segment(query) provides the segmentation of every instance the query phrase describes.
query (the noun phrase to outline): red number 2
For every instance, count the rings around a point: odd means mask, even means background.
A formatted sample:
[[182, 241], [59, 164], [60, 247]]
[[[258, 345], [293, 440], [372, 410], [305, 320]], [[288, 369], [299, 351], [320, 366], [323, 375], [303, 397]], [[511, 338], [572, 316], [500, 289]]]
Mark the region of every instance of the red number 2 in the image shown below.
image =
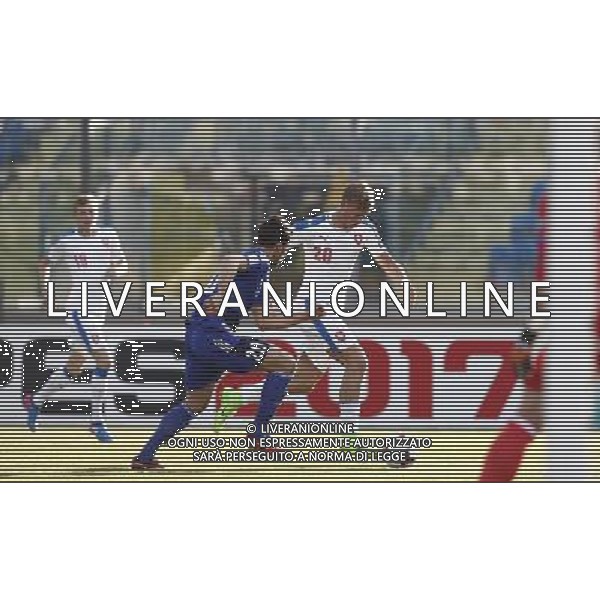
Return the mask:
[[[496, 419], [500, 417], [518, 380], [509, 360], [510, 352], [514, 345], [513, 341], [500, 339], [486, 340], [462, 339], [451, 343], [446, 350], [443, 369], [445, 373], [467, 373], [470, 359], [483, 356], [500, 357], [502, 361], [475, 415], [475, 419]], [[434, 385], [435, 373], [432, 349], [425, 343], [418, 340], [403, 340], [400, 345], [401, 352], [408, 360], [408, 399], [409, 417], [413, 419], [434, 419]], [[376, 417], [383, 413], [392, 398], [391, 373], [394, 367], [389, 352], [381, 343], [370, 340], [361, 340], [361, 345], [367, 356], [367, 373], [368, 395], [361, 408], [361, 416], [365, 418]], [[309, 405], [320, 416], [331, 418], [339, 417], [339, 404], [331, 398], [329, 391], [329, 375], [325, 374], [308, 396]], [[218, 402], [223, 387], [237, 387], [262, 382], [263, 374], [253, 373], [241, 375], [227, 374], [220, 384], [217, 393]], [[288, 401], [282, 405], [279, 416], [294, 417], [296, 408], [295, 402]], [[257, 406], [253, 404], [245, 406], [238, 412], [238, 416], [252, 416]], [[292, 355], [296, 354], [292, 345], [272, 340], [281, 348]]]

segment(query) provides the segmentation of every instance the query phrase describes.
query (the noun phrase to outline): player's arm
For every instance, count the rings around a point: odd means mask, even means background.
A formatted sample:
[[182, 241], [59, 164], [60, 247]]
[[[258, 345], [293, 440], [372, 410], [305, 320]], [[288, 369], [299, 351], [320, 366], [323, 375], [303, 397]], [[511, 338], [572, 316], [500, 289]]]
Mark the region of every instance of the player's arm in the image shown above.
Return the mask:
[[365, 235], [366, 240], [365, 245], [366, 249], [368, 250], [378, 266], [382, 269], [389, 283], [396, 288], [401, 288], [404, 282], [409, 282], [408, 275], [404, 266], [393, 258], [384, 244], [379, 234], [374, 227], [369, 226]]
[[394, 287], [401, 288], [403, 283], [410, 281], [408, 275], [404, 266], [393, 258], [387, 251], [383, 251], [376, 256], [374, 258], [377, 264], [383, 271], [389, 283]]
[[111, 278], [121, 278], [125, 277], [129, 269], [127, 260], [122, 248], [118, 235], [114, 231], [111, 235]]
[[205, 312], [210, 313], [217, 313], [221, 305], [228, 287], [233, 280], [238, 271], [249, 267], [249, 258], [240, 254], [234, 254], [225, 256], [218, 261], [219, 269], [219, 274], [218, 291], [204, 304]]
[[38, 266], [39, 274], [40, 290], [41, 298], [45, 301], [48, 291], [48, 284], [51, 279], [51, 263], [47, 256], [42, 256], [39, 261]]
[[511, 360], [519, 378], [524, 379], [527, 377], [531, 369], [532, 354], [534, 349], [534, 345], [539, 336], [539, 330], [538, 325], [534, 323], [529, 323], [522, 332], [518, 341], [513, 349], [511, 356]]
[[289, 317], [281, 316], [270, 316], [266, 317], [262, 315], [262, 308], [257, 306], [250, 311], [250, 315], [260, 330], [264, 331], [286, 329], [301, 324], [311, 322], [324, 316], [325, 310], [320, 306], [316, 306], [315, 317], [311, 317], [308, 311], [304, 311], [300, 314]]
[[[400, 262], [393, 258], [385, 246], [379, 234], [374, 227], [369, 226], [366, 232], [366, 241], [365, 246], [379, 267], [383, 272], [388, 283], [395, 289], [402, 289], [404, 282], [411, 283], [405, 268]], [[415, 288], [410, 287], [410, 301], [412, 305], [417, 299]]]
[[[391, 256], [387, 250], [386, 250], [373, 257], [376, 263], [382, 270], [387, 280], [394, 289], [403, 289], [403, 284], [406, 282], [410, 284], [410, 280], [405, 267]], [[414, 286], [411, 286], [409, 292], [410, 304], [414, 305], [418, 298], [416, 290]]]
[[62, 245], [60, 241], [55, 244], [49, 246], [42, 255], [38, 263], [38, 267], [40, 287], [40, 291], [43, 301], [46, 302], [48, 291], [48, 284], [51, 280], [52, 270], [53, 266], [62, 259]]

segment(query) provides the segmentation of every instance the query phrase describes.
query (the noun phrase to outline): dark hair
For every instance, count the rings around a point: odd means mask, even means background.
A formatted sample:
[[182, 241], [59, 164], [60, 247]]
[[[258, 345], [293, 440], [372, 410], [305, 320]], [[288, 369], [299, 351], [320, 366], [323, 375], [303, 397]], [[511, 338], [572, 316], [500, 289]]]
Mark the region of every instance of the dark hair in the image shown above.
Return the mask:
[[350, 202], [358, 204], [361, 210], [368, 211], [373, 208], [374, 198], [374, 192], [369, 186], [362, 184], [351, 184], [345, 188], [343, 195], [343, 202]]
[[280, 217], [275, 216], [270, 218], [265, 222], [258, 226], [257, 230], [257, 234], [255, 238], [257, 244], [264, 247], [272, 247], [278, 244], [288, 245], [290, 237], [289, 233], [285, 224]]

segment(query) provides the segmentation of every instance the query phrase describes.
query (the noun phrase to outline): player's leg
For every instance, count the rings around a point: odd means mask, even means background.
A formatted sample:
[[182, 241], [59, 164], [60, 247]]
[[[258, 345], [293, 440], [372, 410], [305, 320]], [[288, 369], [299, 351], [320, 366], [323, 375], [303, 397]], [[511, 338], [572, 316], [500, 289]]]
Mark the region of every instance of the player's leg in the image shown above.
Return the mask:
[[76, 378], [81, 375], [86, 358], [85, 354], [82, 350], [74, 349], [71, 353], [68, 360], [64, 370], [64, 374], [70, 379]]
[[[340, 408], [340, 418], [353, 424], [357, 429], [360, 417], [360, 410], [367, 367], [367, 358], [356, 337], [341, 318], [333, 314], [305, 327], [306, 349], [312, 363], [312, 384], [318, 381], [317, 374], [329, 370], [332, 395], [337, 398]], [[305, 366], [304, 373], [311, 374], [311, 370]], [[312, 329], [309, 333], [308, 327]]]
[[364, 388], [367, 363], [366, 357], [356, 337], [349, 329], [342, 319], [336, 316], [331, 316], [320, 320], [316, 325], [306, 325], [299, 328], [303, 335], [302, 345], [304, 353], [299, 359], [289, 393], [309, 393], [318, 382], [325, 372], [330, 371], [330, 383], [332, 395], [338, 400], [340, 407], [340, 418], [358, 425], [361, 404]]
[[79, 374], [85, 361], [85, 356], [84, 352], [76, 347], [72, 349], [67, 364], [62, 373], [60, 371], [56, 371], [40, 391], [25, 398], [24, 399], [24, 404], [27, 411], [27, 420], [28, 428], [33, 432], [37, 431], [39, 416], [41, 411], [45, 403], [54, 399], [57, 394], [62, 391], [72, 378], [74, 373]]
[[285, 396], [290, 382], [295, 363], [294, 359], [288, 354], [283, 351], [268, 344], [257, 338], [241, 337], [226, 331], [221, 333], [218, 339], [211, 341], [212, 348], [211, 352], [218, 357], [219, 365], [229, 371], [235, 373], [244, 373], [255, 370], [268, 372], [261, 391], [261, 396], [255, 420], [256, 432], [249, 437], [261, 437], [265, 435], [264, 430]]
[[217, 332], [205, 330], [201, 327], [189, 325], [186, 329], [186, 400], [171, 408], [163, 417], [156, 431], [132, 463], [132, 468], [136, 470], [148, 470], [160, 468], [154, 457], [161, 444], [187, 426], [197, 414], [201, 413], [209, 404], [216, 382], [226, 370], [241, 373], [257, 368], [264, 362], [264, 370], [272, 370], [265, 381], [261, 398], [261, 404], [265, 403], [264, 413], [277, 407], [284, 395], [289, 380], [281, 370], [288, 369], [290, 373], [294, 363], [275, 352], [269, 360], [264, 357], [268, 347], [255, 338], [243, 338], [225, 330]]
[[[269, 373], [266, 378], [261, 391], [261, 399], [255, 420], [256, 434], [249, 437], [264, 437], [269, 422], [275, 414], [278, 407], [287, 394], [298, 395], [308, 395], [325, 373], [327, 366], [323, 369], [319, 368], [322, 363], [326, 365], [331, 361], [326, 352], [326, 347], [312, 325], [294, 327], [290, 332], [300, 356], [298, 360], [293, 359], [290, 355], [276, 348], [270, 348], [259, 368]], [[315, 351], [320, 344], [321, 360], [314, 361]], [[310, 358], [307, 350], [311, 350]]]
[[209, 403], [216, 383], [211, 383], [199, 389], [188, 390], [184, 401], [170, 408], [164, 415], [154, 433], [144, 446], [141, 451], [133, 460], [131, 466], [135, 470], [156, 470], [162, 467], [155, 458], [156, 453], [162, 444], [188, 426], [196, 416], [205, 410]]
[[268, 373], [263, 384], [259, 405], [254, 422], [256, 430], [250, 437], [259, 438], [267, 436], [268, 424], [275, 414], [281, 403], [287, 394], [295, 364], [294, 359], [288, 354], [277, 348], [270, 348], [257, 368]]
[[[103, 312], [86, 318], [81, 317], [78, 311], [72, 311], [71, 316], [72, 323], [77, 333], [76, 342], [77, 346], [83, 349], [85, 356], [91, 360], [95, 366], [92, 373], [91, 385], [93, 386], [92, 412], [90, 417], [89, 430], [95, 436], [97, 440], [103, 443], [112, 443], [112, 438], [103, 421], [103, 407], [107, 389], [107, 383], [111, 361], [106, 345], [104, 333], [105, 316]], [[73, 375], [79, 375], [81, 368], [77, 369], [69, 368], [69, 372]]]
[[[255, 419], [257, 432], [249, 437], [262, 437], [262, 430], [277, 411], [278, 406], [286, 395], [294, 367], [295, 361], [290, 355], [279, 349], [268, 344], [257, 338], [241, 337], [229, 332], [223, 332], [219, 340], [219, 345], [223, 351], [219, 357], [219, 362], [229, 371], [235, 373], [244, 373], [250, 371], [266, 371], [267, 375], [263, 384], [259, 406]], [[234, 414], [244, 401], [242, 394], [236, 394], [235, 400], [228, 402], [226, 406], [222, 406], [215, 421], [215, 428], [222, 429], [228, 417]], [[224, 350], [228, 346], [229, 350]]]
[[510, 420], [501, 430], [488, 452], [480, 478], [480, 482], [510, 482], [515, 478], [527, 449], [543, 426], [543, 372], [546, 352], [542, 352], [538, 359], [534, 368], [524, 382], [525, 387], [523, 400], [517, 418]]
[[[521, 418], [511, 419], [501, 430], [487, 454], [480, 478], [480, 482], [510, 482], [514, 480], [522, 463], [523, 457], [529, 445], [534, 439], [540, 428], [536, 423], [528, 419], [525, 412]], [[527, 403], [541, 406], [541, 398], [539, 394], [527, 391], [525, 395]]]
[[353, 423], [356, 431], [359, 423], [361, 406], [366, 378], [367, 361], [366, 356], [356, 337], [343, 320], [337, 316], [328, 316], [321, 320], [318, 332], [328, 347], [328, 354], [334, 359], [330, 364], [330, 389], [334, 397], [338, 400], [340, 408], [340, 418], [345, 421]]
[[132, 461], [131, 468], [135, 470], [155, 470], [161, 468], [159, 463], [155, 460], [155, 455], [162, 443], [170, 438], [189, 425], [196, 415], [203, 411], [209, 403], [213, 392], [214, 386], [226, 369], [223, 358], [226, 352], [219, 336], [207, 332], [200, 326], [189, 323], [186, 327], [186, 359], [185, 374], [186, 396], [184, 401], [172, 407], [164, 414], [155, 431], [139, 453]]
[[298, 326], [292, 330], [295, 335], [294, 341], [300, 356], [296, 363], [292, 381], [289, 387], [289, 394], [294, 395], [308, 395], [327, 372], [332, 364], [331, 351], [338, 348], [330, 342], [332, 341], [326, 328], [322, 321], [317, 325], [310, 323]]
[[107, 392], [107, 386], [109, 371], [111, 364], [110, 354], [103, 348], [102, 338], [97, 337], [95, 340], [97, 344], [92, 347], [92, 355], [96, 366], [93, 372], [92, 381], [93, 389], [92, 412], [90, 419], [90, 431], [101, 443], [110, 443], [112, 438], [104, 423], [103, 415]]
[[510, 482], [514, 480], [522, 463], [525, 452], [543, 426], [543, 398], [541, 390], [525, 389], [522, 407], [518, 417], [509, 421], [503, 427], [488, 452], [480, 478], [480, 482]]
[[[323, 376], [325, 372], [318, 369], [313, 362], [305, 352], [301, 352], [300, 358], [295, 363], [291, 380], [287, 388], [287, 393], [291, 395], [308, 395]], [[239, 408], [246, 402], [243, 392], [238, 389], [228, 395], [227, 402], [222, 402], [221, 408], [218, 415], [218, 424], [214, 428], [219, 431], [225, 424], [228, 418], [236, 413]], [[301, 351], [301, 344], [299, 348]]]
[[288, 391], [290, 395], [308, 395], [314, 388], [326, 372], [319, 368], [306, 352], [302, 353], [296, 364], [293, 375], [293, 378], [289, 386]]
[[[366, 356], [360, 345], [353, 345], [339, 351], [335, 356], [335, 360], [343, 367], [343, 373], [339, 386], [338, 397], [340, 408], [340, 418], [346, 421], [353, 423], [357, 427], [360, 419], [360, 415], [363, 385], [365, 378], [367, 364]], [[335, 366], [331, 370], [337, 370]]]

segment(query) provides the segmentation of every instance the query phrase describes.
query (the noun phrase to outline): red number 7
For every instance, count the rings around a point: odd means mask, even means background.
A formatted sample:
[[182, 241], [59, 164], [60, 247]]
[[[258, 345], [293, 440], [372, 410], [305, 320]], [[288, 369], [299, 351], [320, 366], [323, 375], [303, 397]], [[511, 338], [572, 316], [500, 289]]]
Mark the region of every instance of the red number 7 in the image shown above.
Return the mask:
[[510, 352], [514, 345], [513, 341], [493, 340], [459, 340], [452, 343], [448, 348], [445, 359], [445, 372], [466, 372], [468, 367], [468, 358], [478, 356], [501, 356], [503, 360], [495, 379], [489, 389], [483, 402], [477, 411], [476, 418], [485, 419], [491, 419], [498, 418], [506, 404], [517, 381], [517, 375], [509, 360]]

